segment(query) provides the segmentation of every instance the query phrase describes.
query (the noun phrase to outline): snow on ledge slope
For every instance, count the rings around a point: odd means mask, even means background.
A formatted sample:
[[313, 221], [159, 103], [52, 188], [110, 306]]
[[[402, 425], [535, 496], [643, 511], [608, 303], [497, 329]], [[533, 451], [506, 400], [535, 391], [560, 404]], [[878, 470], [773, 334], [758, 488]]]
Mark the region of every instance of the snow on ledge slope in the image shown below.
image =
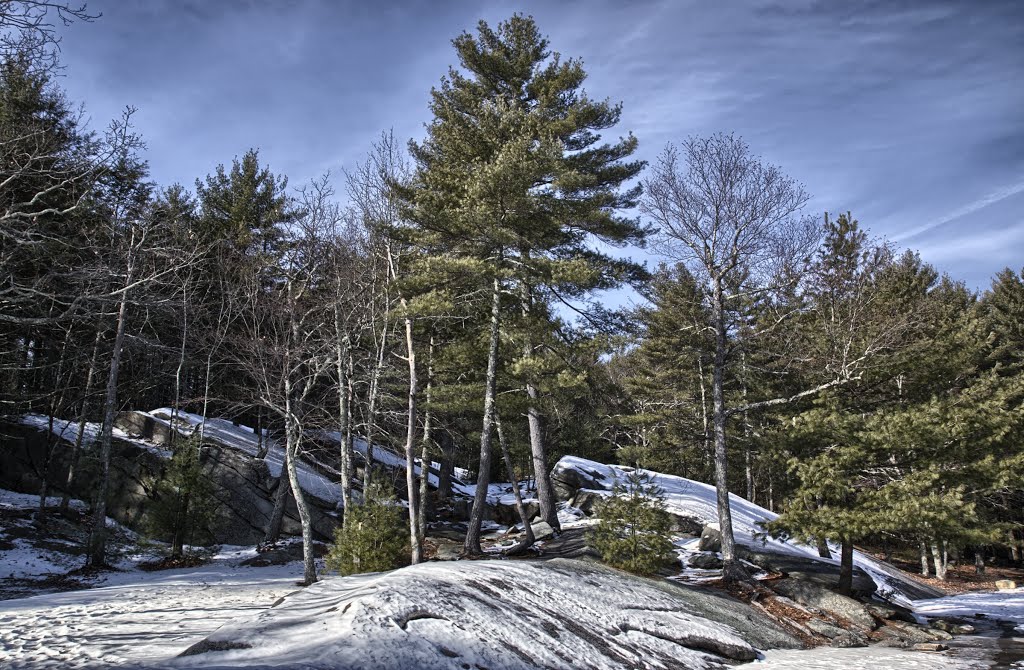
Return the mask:
[[752, 660], [757, 652], [731, 628], [696, 615], [688, 604], [650, 581], [576, 561], [555, 560], [546, 562], [519, 561], [431, 562], [390, 572], [326, 579], [291, 596], [255, 618], [223, 627], [192, 650], [196, 654], [174, 659], [172, 667], [266, 667], [422, 669], [471, 667], [505, 668], [571, 667], [601, 669], [671, 667], [700, 669], [722, 667], [723, 659]]
[[[736, 542], [766, 551], [799, 556], [838, 564], [838, 560], [820, 559], [816, 548], [797, 542], [789, 542], [763, 536], [762, 522], [773, 520], [779, 515], [731, 493], [730, 504]], [[698, 519], [705, 524], [718, 523], [715, 486], [682, 477], [648, 471], [654, 483], [664, 490], [669, 513]], [[854, 564], [865, 570], [877, 582], [879, 595], [903, 606], [912, 607], [912, 595], [926, 588], [895, 567], [854, 550]], [[617, 479], [623, 479], [633, 469], [626, 466], [607, 465], [577, 457], [565, 456], [555, 466], [553, 475], [557, 478], [559, 471], [576, 470], [582, 475], [581, 480], [594, 482], [595, 489], [606, 493], [612, 490]], [[833, 546], [833, 553], [838, 555], [839, 546]]]

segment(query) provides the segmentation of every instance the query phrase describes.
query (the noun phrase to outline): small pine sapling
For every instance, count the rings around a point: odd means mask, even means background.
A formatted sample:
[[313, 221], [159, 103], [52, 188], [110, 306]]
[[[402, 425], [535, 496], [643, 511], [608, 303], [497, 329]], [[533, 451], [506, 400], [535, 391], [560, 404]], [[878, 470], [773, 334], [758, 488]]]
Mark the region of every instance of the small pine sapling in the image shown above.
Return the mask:
[[355, 505], [348, 511], [345, 525], [335, 530], [335, 541], [326, 557], [326, 567], [344, 575], [391, 570], [408, 563], [409, 557], [408, 537], [402, 514], [402, 509], [379, 476], [373, 476], [367, 484], [363, 505]]
[[641, 470], [635, 470], [628, 473], [624, 479], [616, 482], [611, 496], [600, 503], [597, 508], [599, 522], [590, 533], [590, 542], [601, 555], [603, 561], [614, 567], [642, 575], [651, 575], [676, 560], [676, 553], [669, 536], [672, 521], [666, 510], [664, 490], [654, 484], [650, 474]]
[[216, 517], [219, 502], [214, 494], [214, 488], [202, 465], [201, 448], [198, 435], [178, 441], [175, 445], [172, 456], [162, 477], [155, 482], [153, 501], [148, 509], [147, 530], [155, 536], [163, 538], [171, 537], [171, 555], [181, 557], [184, 553], [184, 545], [212, 539], [210, 527]]

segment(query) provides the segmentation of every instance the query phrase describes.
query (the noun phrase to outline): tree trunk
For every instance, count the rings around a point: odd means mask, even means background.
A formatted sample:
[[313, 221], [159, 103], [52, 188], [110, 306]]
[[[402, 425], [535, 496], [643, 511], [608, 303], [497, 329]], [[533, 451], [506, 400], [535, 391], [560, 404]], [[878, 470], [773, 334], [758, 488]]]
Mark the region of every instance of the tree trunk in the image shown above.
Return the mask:
[[832, 554], [830, 549], [826, 538], [822, 537], [817, 537], [817, 548], [819, 557], [826, 559], [832, 559]]
[[1019, 565], [1021, 556], [1019, 543], [1015, 532], [1011, 530], [1008, 535], [1010, 552], [1011, 552], [1011, 559], [1015, 565]]
[[351, 493], [353, 458], [351, 442], [347, 439], [350, 407], [348, 403], [347, 390], [347, 372], [346, 367], [349, 345], [348, 335], [342, 336], [341, 331], [342, 327], [340, 313], [340, 306], [335, 305], [336, 349], [336, 370], [338, 378], [338, 425], [340, 449], [339, 459], [340, 473], [340, 482], [343, 510], [343, 527], [351, 505]]
[[921, 569], [920, 575], [924, 577], [929, 577], [930, 573], [928, 554], [928, 548], [925, 541], [921, 540], [919, 545]]
[[440, 448], [440, 465], [438, 489], [437, 494], [439, 500], [445, 500], [451, 497], [453, 491], [452, 486], [452, 480], [454, 469], [455, 447], [455, 442], [451, 435], [446, 431], [441, 431], [438, 435], [438, 444]]
[[[415, 437], [417, 378], [415, 350], [413, 339], [413, 319], [407, 315], [404, 320], [409, 381], [408, 386], [408, 402], [405, 449], [406, 467], [406, 479], [408, 502], [410, 547], [411, 547], [411, 564], [418, 564], [422, 559], [422, 551], [418, 529], [418, 508], [415, 467]], [[404, 312], [408, 310], [407, 301], [403, 297], [401, 301]], [[421, 463], [421, 472], [425, 465]]]
[[931, 548], [935, 570], [936, 578], [944, 582], [946, 578], [946, 566], [943, 557], [943, 553], [941, 549], [941, 545], [943, 541], [936, 539], [932, 539]]
[[[87, 566], [98, 567], [105, 565], [106, 535], [106, 513], [113, 425], [117, 407], [117, 390], [120, 361], [124, 342], [127, 317], [128, 291], [124, 290], [120, 297], [114, 342], [104, 404], [103, 420], [100, 437], [100, 450], [99, 457], [100, 471], [93, 513], [93, 525], [90, 538]], [[126, 289], [132, 280], [132, 264], [130, 262], [126, 280]]]
[[36, 522], [41, 528], [46, 525], [46, 500], [49, 494], [50, 469], [52, 464], [52, 460], [58, 438], [53, 429], [55, 414], [63, 410], [67, 389], [71, 385], [62, 383], [67, 354], [73, 328], [68, 327], [64, 338], [54, 379], [55, 379], [60, 391], [51, 391], [48, 409], [48, 420], [49, 424], [43, 465], [41, 475], [39, 505]]
[[538, 389], [533, 384], [528, 382], [526, 386], [529, 402], [527, 413], [528, 419], [531, 448], [531, 454], [541, 519], [547, 522], [553, 529], [560, 530], [560, 526], [557, 516], [557, 506], [554, 494], [547, 454], [547, 446], [544, 440], [540, 413], [537, 406], [539, 399]]
[[387, 330], [387, 319], [385, 318], [381, 330], [381, 336], [374, 368], [371, 379], [367, 403], [366, 445], [367, 446], [363, 488], [365, 493], [372, 478], [373, 452], [373, 444], [376, 414], [376, 405], [379, 392], [379, 384], [381, 372], [383, 367], [386, 348]]
[[838, 592], [843, 595], [850, 596], [852, 591], [853, 559], [853, 544], [851, 539], [844, 536], [841, 540], [841, 549], [840, 572], [838, 586]]
[[489, 332], [488, 362], [485, 383], [485, 390], [481, 439], [480, 458], [475, 495], [464, 547], [465, 555], [474, 556], [482, 554], [480, 543], [480, 530], [485, 510], [491, 463], [492, 437], [495, 406], [497, 368], [500, 328], [500, 288], [498, 280], [494, 278], [492, 293], [492, 303]]
[[976, 574], [981, 575], [985, 574], [985, 565], [982, 547], [976, 545], [974, 553], [974, 561]]
[[713, 288], [713, 317], [715, 325], [715, 349], [712, 386], [716, 499], [721, 535], [721, 547], [724, 564], [722, 577], [727, 581], [746, 578], [746, 572], [736, 558], [734, 537], [729, 497], [726, 434], [727, 413], [725, 405], [724, 386], [727, 344], [728, 344], [721, 281], [716, 276]]
[[291, 491], [291, 482], [289, 477], [286, 472], [282, 471], [278, 479], [278, 486], [275, 495], [275, 502], [271, 517], [264, 540], [264, 544], [269, 544], [279, 541], [283, 519], [289, 495]]
[[710, 428], [708, 408], [706, 394], [706, 387], [702, 356], [697, 356], [698, 373], [700, 381], [700, 389], [703, 435], [703, 459], [706, 471], [711, 469], [710, 467], [713, 455], [712, 432]]
[[509, 479], [512, 484], [516, 509], [524, 528], [524, 536], [517, 546], [505, 553], [508, 555], [519, 555], [526, 551], [536, 540], [519, 489], [519, 484], [511, 458], [499, 415], [496, 410], [495, 415], [495, 425], [503, 458]]
[[432, 396], [434, 344], [434, 336], [430, 335], [427, 364], [427, 377], [425, 391], [425, 402], [423, 426], [424, 433], [422, 441], [420, 462], [419, 499], [419, 513], [417, 525], [417, 533], [422, 547], [426, 532], [426, 523], [428, 504], [431, 455], [430, 445], [432, 433], [432, 408], [431, 404]]
[[60, 507], [62, 512], [67, 512], [69, 505], [72, 486], [73, 486], [84, 437], [85, 427], [87, 422], [89, 398], [93, 386], [98, 359], [99, 349], [102, 340], [103, 330], [98, 330], [96, 334], [88, 368], [79, 416], [78, 430], [72, 450], [71, 460], [69, 466]]
[[[540, 508], [540, 517], [555, 529], [560, 529], [557, 514], [557, 508], [551, 480], [547, 452], [547, 446], [544, 438], [541, 413], [539, 407], [539, 391], [534, 381], [528, 378], [525, 384], [528, 398], [527, 411], [532, 463]], [[527, 330], [529, 329], [529, 319], [533, 306], [531, 288], [523, 281], [520, 294], [521, 310]], [[528, 331], [525, 336], [523, 355], [527, 359], [533, 355], [533, 348]], [[521, 250], [525, 262], [529, 260], [529, 251]]]
[[[300, 520], [303, 544], [303, 562], [304, 572], [303, 585], [309, 585], [316, 582], [317, 578], [313, 545], [311, 517], [307, 501], [299, 483], [296, 462], [298, 456], [301, 437], [301, 429], [296, 424], [289, 404], [286, 399], [286, 405], [289, 405], [286, 420], [286, 442], [285, 465], [290, 486], [292, 490]], [[285, 389], [288, 394], [290, 389]]]

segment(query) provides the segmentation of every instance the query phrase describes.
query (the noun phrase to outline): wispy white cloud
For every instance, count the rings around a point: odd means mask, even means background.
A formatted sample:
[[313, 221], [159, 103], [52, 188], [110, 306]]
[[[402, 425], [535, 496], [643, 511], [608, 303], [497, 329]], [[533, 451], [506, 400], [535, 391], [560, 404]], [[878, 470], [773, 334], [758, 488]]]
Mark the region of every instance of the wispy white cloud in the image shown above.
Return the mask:
[[896, 243], [909, 242], [922, 235], [1000, 202], [1005, 199], [1024, 192], [1024, 179], [1018, 182], [995, 190], [978, 199], [968, 203], [937, 219], [911, 229], [900, 232], [890, 238]]

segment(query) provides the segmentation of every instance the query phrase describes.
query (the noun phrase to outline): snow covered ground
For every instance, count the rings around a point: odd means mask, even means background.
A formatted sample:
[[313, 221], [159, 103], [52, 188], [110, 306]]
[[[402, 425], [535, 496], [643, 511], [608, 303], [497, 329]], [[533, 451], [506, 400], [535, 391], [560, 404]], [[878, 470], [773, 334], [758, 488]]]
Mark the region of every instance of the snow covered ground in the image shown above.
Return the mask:
[[271, 606], [280, 597], [297, 589], [296, 580], [301, 577], [301, 563], [261, 568], [238, 567], [233, 557], [220, 557], [212, 564], [198, 568], [145, 573], [139, 571], [108, 573], [106, 587], [50, 594], [15, 600], [0, 601], [0, 667], [10, 670], [36, 668], [93, 668], [103, 666], [154, 666], [173, 657], [221, 626], [243, 619]]
[[[792, 554], [821, 560], [816, 548], [797, 542], [789, 542], [765, 536], [761, 523], [777, 518], [777, 514], [731, 493], [730, 500], [734, 533], [738, 543], [756, 547], [763, 547], [772, 552]], [[703, 524], [718, 524], [715, 488], [711, 485], [677, 476], [647, 471], [651, 475], [653, 483], [664, 490], [666, 506], [670, 513], [699, 519]], [[853, 563], [866, 571], [878, 585], [880, 594], [904, 606], [910, 606], [911, 601], [903, 591], [910, 578], [901, 572], [856, 550]], [[556, 464], [555, 469], [576, 469], [586, 474], [600, 484], [599, 492], [608, 496], [617, 480], [623, 480], [632, 468], [605, 464], [567, 455]], [[696, 550], [698, 539], [682, 545], [683, 552]], [[833, 547], [833, 551], [837, 556], [839, 547]]]
[[988, 618], [1011, 622], [1015, 624], [1018, 631], [1024, 633], [1024, 588], [992, 592], [977, 592], [960, 594], [943, 598], [915, 601], [914, 608], [916, 613], [929, 617], [970, 617], [977, 613], [982, 613]]
[[874, 646], [876, 647], [838, 649], [827, 647], [805, 650], [771, 650], [763, 653], [763, 658], [747, 666], [752, 670], [947, 670], [988, 667], [987, 665], [977, 665], [975, 661], [958, 659], [943, 653], [921, 652]]
[[595, 569], [593, 573], [578, 572], [556, 562], [481, 561], [421, 564], [396, 571], [325, 580], [291, 596], [280, 605], [250, 620], [226, 626], [207, 639], [218, 650], [174, 660], [173, 667], [246, 667], [257, 665], [327, 668], [445, 668], [480, 667], [509, 669], [658, 667], [657, 659], [672, 659], [672, 666], [698, 669], [720, 667], [720, 651], [748, 661], [756, 653], [734, 630], [686, 610], [686, 602], [645, 581]]

